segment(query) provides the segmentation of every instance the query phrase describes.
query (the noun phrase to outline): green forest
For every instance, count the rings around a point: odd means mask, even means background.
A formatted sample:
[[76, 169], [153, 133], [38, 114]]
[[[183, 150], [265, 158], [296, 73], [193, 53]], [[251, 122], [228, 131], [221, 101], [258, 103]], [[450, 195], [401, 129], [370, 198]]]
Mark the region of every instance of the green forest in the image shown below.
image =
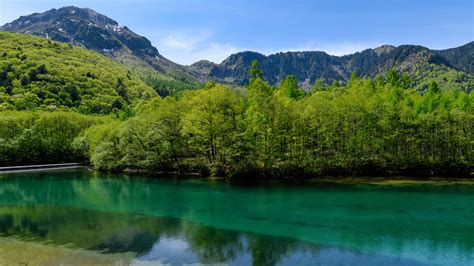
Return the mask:
[[85, 131], [77, 140], [86, 149], [92, 164], [99, 169], [109, 170], [142, 169], [153, 171], [199, 172], [205, 175], [226, 176], [262, 176], [269, 177], [308, 176], [326, 174], [363, 174], [392, 172], [466, 173], [472, 162], [473, 95], [458, 91], [441, 92], [435, 83], [431, 84], [428, 91], [423, 95], [407, 87], [397, 73], [392, 71], [382, 80], [376, 82], [354, 76], [345, 87], [316, 87], [307, 94], [297, 86], [296, 79], [290, 75], [277, 87], [271, 87], [260, 76], [258, 70], [254, 69], [253, 77], [246, 90], [240, 91], [216, 84], [209, 84], [204, 89], [184, 92], [180, 97], [156, 98], [137, 107], [137, 115], [125, 121], [99, 125]]
[[473, 153], [473, 95], [458, 90], [440, 91], [435, 82], [430, 84], [428, 91], [422, 95], [410, 87], [396, 71], [390, 71], [386, 77], [374, 80], [358, 78], [355, 73], [345, 87], [336, 83], [331, 86], [324, 86], [317, 82], [309, 93], [299, 88], [294, 76], [288, 76], [278, 87], [273, 87], [263, 80], [255, 63], [250, 84], [241, 90], [209, 82], [203, 89], [186, 91], [177, 95], [164, 98], [157, 97], [137, 104], [126, 118], [114, 115], [100, 116], [80, 114], [74, 112], [16, 111], [3, 112], [0, 118], [0, 156], [2, 165], [75, 161], [90, 162], [96, 169], [119, 171], [130, 169], [157, 172], [199, 173], [205, 175], [236, 177], [299, 177], [335, 174], [381, 174], [468, 175], [472, 169]]
[[119, 111], [125, 106], [133, 104], [139, 100], [150, 99], [156, 95], [155, 91], [123, 66], [95, 52], [79, 47], [25, 34], [20, 34], [0, 32], [0, 111], [13, 110], [42, 110], [46, 111], [67, 110], [90, 114], [106, 114]]
[[157, 173], [174, 172], [180, 174], [198, 173], [204, 176], [223, 176], [236, 178], [259, 177], [307, 177], [323, 175], [454, 175], [469, 176], [472, 170], [474, 138], [474, 94], [460, 89], [441, 90], [435, 80], [429, 83], [427, 91], [421, 93], [413, 86], [409, 76], [391, 69], [386, 75], [373, 79], [360, 77], [354, 72], [348, 82], [341, 84], [335, 81], [329, 86], [317, 80], [311, 90], [302, 90], [294, 76], [289, 75], [277, 86], [271, 86], [264, 78], [257, 61], [253, 62], [249, 71], [251, 78], [247, 85], [237, 88], [210, 82], [204, 85], [174, 81], [165, 81], [146, 77], [143, 81], [118, 64], [94, 52], [41, 38], [11, 33], [0, 33], [0, 112], [0, 166], [43, 163], [82, 162], [90, 164], [96, 169], [115, 171], [134, 170]]

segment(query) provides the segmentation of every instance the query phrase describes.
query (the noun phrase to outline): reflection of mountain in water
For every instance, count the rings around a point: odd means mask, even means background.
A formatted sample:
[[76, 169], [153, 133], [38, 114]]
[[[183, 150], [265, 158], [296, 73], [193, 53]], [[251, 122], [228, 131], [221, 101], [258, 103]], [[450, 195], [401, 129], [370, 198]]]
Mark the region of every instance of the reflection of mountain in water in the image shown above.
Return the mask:
[[415, 263], [407, 260], [400, 260], [382, 256], [361, 254], [342, 249], [331, 247], [324, 248], [305, 242], [285, 238], [266, 236], [257, 234], [212, 228], [172, 218], [149, 217], [87, 210], [75, 208], [61, 208], [49, 206], [25, 207], [10, 207], [0, 207], [0, 236], [54, 245], [66, 245], [76, 249], [96, 250], [102, 253], [118, 253], [133, 252], [137, 255], [134, 264], [138, 265], [149, 262], [177, 265], [197, 263], [223, 263], [237, 265], [273, 265], [277, 264], [292, 265], [307, 265], [321, 262], [334, 264], [344, 262], [398, 264], [396, 263]]

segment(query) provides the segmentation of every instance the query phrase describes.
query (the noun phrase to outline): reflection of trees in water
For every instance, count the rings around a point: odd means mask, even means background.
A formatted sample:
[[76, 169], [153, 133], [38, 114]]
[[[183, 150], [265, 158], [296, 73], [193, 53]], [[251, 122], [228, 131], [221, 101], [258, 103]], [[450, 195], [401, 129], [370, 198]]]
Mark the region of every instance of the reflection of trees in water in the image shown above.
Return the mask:
[[3, 236], [21, 235], [24, 236], [36, 236], [41, 239], [46, 237], [48, 231], [40, 226], [40, 224], [34, 221], [29, 217], [23, 216], [18, 222], [16, 217], [10, 214], [2, 214], [0, 217], [0, 235]]
[[131, 251], [140, 254], [149, 249], [155, 243], [156, 239], [154, 235], [149, 232], [144, 231], [140, 231], [139, 228], [135, 228], [126, 228], [118, 234], [106, 239], [97, 245], [89, 248], [91, 249], [100, 250], [106, 253], [119, 253]]
[[[162, 236], [185, 239], [192, 251], [203, 262], [219, 262], [231, 260], [243, 252], [249, 252], [255, 264], [273, 264], [289, 254], [301, 251], [303, 242], [291, 239], [266, 237], [262, 235], [280, 234], [295, 238], [306, 239], [329, 246], [340, 246], [369, 253], [386, 252], [402, 257], [406, 250], [415, 250], [415, 255], [436, 257], [444, 252], [454, 250], [456, 256], [469, 259], [474, 243], [474, 239], [464, 232], [472, 232], [472, 194], [474, 190], [472, 186], [410, 186], [398, 188], [337, 185], [327, 188], [328, 192], [355, 191], [363, 193], [357, 198], [345, 198], [347, 194], [331, 193], [317, 194], [319, 203], [315, 204], [313, 191], [299, 191], [289, 188], [274, 191], [244, 189], [223, 185], [212, 188], [205, 182], [186, 182], [174, 180], [159, 181], [137, 177], [129, 178], [119, 175], [98, 173], [96, 177], [80, 171], [31, 174], [1, 180], [0, 190], [0, 234], [49, 241], [56, 244], [73, 243], [75, 247], [112, 252], [133, 251], [139, 254], [147, 253]], [[414, 192], [414, 198], [409, 198], [406, 202], [415, 202], [413, 207], [406, 203], [398, 204], [398, 195], [392, 192]], [[231, 228], [237, 231], [216, 229], [182, 221], [189, 220], [220, 228]], [[183, 219], [155, 218], [150, 216], [179, 217]], [[3, 205], [37, 206], [33, 207], [1, 207]], [[456, 196], [452, 201], [445, 200], [444, 196]], [[139, 213], [145, 216], [131, 216], [125, 213]], [[247, 229], [261, 234], [243, 233]], [[370, 200], [382, 202], [373, 205]], [[279, 206], [274, 202], [285, 202]], [[78, 206], [76, 208], [57, 206]], [[95, 209], [100, 211], [84, 210]]]
[[0, 234], [4, 235], [8, 235], [11, 234], [11, 230], [13, 227], [13, 215], [7, 214], [3, 214], [5, 215], [0, 215]]
[[314, 252], [318, 250], [317, 246], [311, 244], [288, 238], [268, 236], [246, 232], [232, 231], [200, 226], [192, 223], [184, 222], [183, 226], [185, 237], [191, 248], [200, 259], [200, 262], [205, 263], [228, 262], [236, 259], [239, 254], [247, 252], [251, 255], [253, 265], [275, 265], [284, 257], [296, 250], [309, 249]]
[[183, 232], [187, 241], [191, 248], [201, 260], [202, 263], [222, 262], [235, 259], [238, 253], [243, 252], [243, 247], [241, 233], [234, 231], [222, 230], [210, 227], [197, 226], [195, 223], [183, 222]]
[[252, 256], [254, 265], [274, 265], [284, 256], [300, 246], [302, 242], [284, 238], [270, 237], [256, 234], [218, 229], [176, 219], [138, 216], [130, 216], [122, 214], [93, 211], [75, 208], [64, 208], [42, 207], [0, 207], [0, 235], [40, 242], [46, 242], [56, 245], [68, 244], [75, 248], [98, 250], [104, 253], [134, 252], [138, 255], [147, 253], [161, 237], [184, 238], [189, 245], [190, 249], [199, 259], [200, 263], [212, 263], [232, 261], [240, 254], [248, 252]]
[[254, 235], [250, 235], [248, 241], [249, 239], [249, 250], [252, 255], [252, 261], [253, 265], [274, 265], [278, 263], [285, 255], [290, 253], [293, 249], [298, 247], [298, 241], [285, 238], [275, 238], [277, 237], [267, 238], [263, 239]]
[[169, 221], [166, 226], [160, 226], [160, 220], [142, 217], [137, 218], [123, 214], [93, 211], [76, 208], [65, 208], [38, 206], [36, 207], [0, 207], [0, 235], [7, 236], [12, 236], [23, 239], [30, 239], [34, 241], [45, 241], [50, 242], [55, 245], [70, 244], [76, 248], [80, 248], [96, 250], [112, 253], [128, 251], [133, 251], [139, 253], [147, 251], [156, 240], [162, 231], [176, 231], [176, 228], [171, 227]]

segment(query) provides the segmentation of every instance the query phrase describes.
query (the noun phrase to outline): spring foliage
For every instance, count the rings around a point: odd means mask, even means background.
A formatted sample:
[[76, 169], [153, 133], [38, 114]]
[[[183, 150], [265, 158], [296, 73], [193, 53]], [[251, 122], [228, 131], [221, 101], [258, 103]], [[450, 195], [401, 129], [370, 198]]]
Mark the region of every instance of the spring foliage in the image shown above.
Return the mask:
[[61, 109], [78, 111], [82, 113], [97, 113], [104, 114], [121, 109], [125, 106], [134, 104], [140, 100], [152, 99], [156, 93], [121, 65], [97, 53], [78, 47], [24, 34], [0, 32], [0, 110], [47, 110], [51, 111]]
[[[201, 89], [184, 91], [177, 95], [164, 98], [154, 97], [147, 101], [139, 101], [132, 110], [125, 105], [115, 116], [102, 116], [80, 115], [73, 112], [46, 112], [42, 111], [0, 112], [0, 163], [4, 165], [16, 164], [89, 160], [96, 169], [120, 171], [127, 169], [136, 169], [154, 172], [200, 173], [204, 175], [239, 177], [269, 177], [308, 176], [328, 174], [383, 174], [468, 175], [472, 169], [473, 156], [474, 92], [468, 93], [460, 89], [441, 90], [435, 81], [429, 82], [426, 92], [421, 93], [412, 87], [409, 78], [394, 71], [374, 80], [360, 78], [355, 72], [345, 86], [335, 81], [330, 87], [317, 81], [313, 89], [307, 92], [299, 88], [295, 78], [290, 75], [277, 86], [272, 86], [264, 80], [257, 63], [252, 63], [250, 82], [243, 91], [210, 82]], [[132, 84], [140, 86], [140, 82], [125, 77], [121, 82], [125, 89], [112, 88], [115, 78], [107, 78], [106, 70], [95, 70], [96, 79], [103, 74], [103, 83], [92, 83], [87, 76], [80, 78], [82, 71], [76, 71], [75, 80], [62, 84], [58, 77], [67, 78], [69, 74], [59, 72], [50, 78], [47, 74], [52, 65], [53, 60], [42, 69], [41, 65], [17, 63], [6, 74], [12, 85], [12, 92], [3, 92], [3, 107], [21, 109], [44, 109], [49, 96], [40, 98], [42, 90], [58, 101], [62, 90], [72, 84], [78, 87], [81, 100], [69, 109], [94, 113], [108, 111], [111, 107], [95, 109], [86, 99], [101, 99], [102, 92], [122, 103], [145, 96], [138, 89], [134, 92]], [[16, 97], [40, 99], [37, 106], [20, 107], [16, 102]], [[33, 68], [39, 80], [20, 86], [22, 73], [29, 73]], [[53, 43], [38, 38], [39, 45], [55, 47]], [[15, 62], [23, 57], [9, 54], [7, 61]], [[71, 49], [86, 53], [85, 50], [61, 45], [61, 49]], [[49, 91], [59, 85], [58, 95]], [[94, 53], [92, 57], [109, 62]], [[121, 68], [116, 68], [121, 74], [128, 74]], [[36, 101], [24, 99], [25, 105]], [[11, 35], [21, 41], [22, 35]], [[100, 96], [95, 98], [87, 98], [91, 95]], [[26, 50], [27, 45], [20, 45]], [[26, 54], [27, 58], [35, 55]]]
[[318, 83], [313, 91], [306, 93], [295, 85], [294, 78], [290, 76], [277, 87], [271, 87], [256, 71], [245, 91], [240, 91], [216, 84], [209, 84], [204, 89], [186, 92], [180, 97], [157, 98], [138, 107], [136, 116], [126, 121], [92, 127], [84, 133], [84, 139], [89, 140], [89, 152], [92, 164], [100, 169], [121, 170], [129, 168], [157, 171], [199, 172], [206, 174], [224, 176], [309, 176], [323, 174], [385, 174], [389, 173], [428, 174], [465, 174], [471, 170], [473, 157], [473, 93], [468, 94], [460, 90], [440, 91], [435, 82], [431, 83], [427, 92], [422, 95], [407, 84], [404, 77], [395, 72], [377, 80], [362, 79], [354, 75], [344, 88], [340, 85], [326, 87]]
[[79, 139], [76, 140], [80, 133], [94, 125], [104, 123], [110, 119], [106, 117], [101, 117], [61, 111], [53, 112], [8, 111], [4, 112], [0, 112], [0, 166], [23, 164], [58, 163], [65, 162], [75, 162], [87, 161], [87, 149]]

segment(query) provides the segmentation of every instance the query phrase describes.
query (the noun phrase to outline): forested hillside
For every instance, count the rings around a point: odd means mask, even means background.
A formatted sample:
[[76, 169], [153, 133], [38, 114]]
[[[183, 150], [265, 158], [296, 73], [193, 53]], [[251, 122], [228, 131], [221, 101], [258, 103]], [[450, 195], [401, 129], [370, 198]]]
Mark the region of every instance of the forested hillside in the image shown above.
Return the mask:
[[36, 13], [22, 17], [0, 27], [0, 31], [5, 31], [32, 34], [54, 40], [79, 46], [96, 51], [124, 65], [135, 73], [141, 72], [154, 73], [166, 80], [169, 79], [176, 79], [182, 81], [194, 81], [194, 75], [186, 67], [173, 62], [162, 56], [146, 37], [141, 36], [125, 26], [120, 25], [118, 22], [89, 8], [80, 8], [71, 6], [56, 9], [52, 9], [42, 13]]
[[95, 52], [79, 47], [48, 40], [44, 38], [23, 34], [0, 32], [0, 110], [50, 110], [67, 109], [87, 113], [105, 114], [136, 103], [141, 100], [146, 100], [156, 96], [155, 91], [121, 65]]
[[131, 113], [134, 117], [126, 119], [88, 117], [72, 113], [26, 112], [2, 112], [0, 142], [0, 161], [2, 165], [75, 160], [89, 160], [96, 169], [120, 171], [130, 169], [157, 172], [199, 173], [206, 175], [253, 178], [347, 174], [402, 174], [467, 176], [472, 170], [473, 152], [474, 94], [457, 89], [442, 91], [434, 81], [430, 83], [427, 91], [421, 94], [411, 86], [412, 82], [405, 76], [392, 69], [385, 77], [374, 80], [359, 78], [355, 72], [344, 87], [335, 82], [330, 87], [318, 82], [308, 94], [298, 86], [297, 79], [290, 75], [276, 88], [265, 81], [256, 61], [250, 71], [250, 82], [243, 91], [210, 82], [202, 89], [183, 92], [178, 96], [162, 98], [157, 97], [139, 103]]
[[91, 162], [96, 168], [110, 170], [139, 169], [153, 172], [176, 171], [183, 173], [198, 172], [207, 175], [253, 178], [350, 174], [401, 174], [467, 176], [472, 170], [473, 152], [474, 94], [456, 90], [441, 91], [436, 82], [431, 82], [426, 93], [422, 94], [410, 86], [411, 82], [392, 69], [385, 77], [374, 80], [360, 78], [354, 73], [344, 88], [335, 82], [331, 87], [317, 84], [309, 94], [299, 88], [295, 76], [289, 76], [277, 87], [272, 87], [263, 79], [263, 75], [254, 62], [250, 72], [251, 80], [244, 92], [220, 85], [211, 83], [201, 90], [185, 92], [181, 97], [156, 98], [136, 108], [138, 115], [126, 121], [95, 126], [85, 131], [76, 141], [83, 147], [87, 147]]
[[426, 89], [420, 92], [409, 75], [392, 68], [385, 75], [374, 78], [360, 78], [355, 71], [344, 85], [336, 81], [328, 85], [319, 80], [310, 89], [303, 90], [296, 76], [288, 75], [276, 87], [269, 84], [257, 60], [250, 63], [249, 83], [242, 87], [236, 88], [211, 82], [205, 85], [181, 83], [173, 80], [165, 81], [149, 76], [145, 81], [157, 89], [163, 98], [124, 67], [97, 53], [78, 47], [24, 34], [0, 33], [0, 165], [82, 161], [89, 162], [97, 169], [119, 171], [130, 169], [151, 172], [199, 173], [203, 175], [225, 176], [239, 178], [286, 177], [349, 174], [395, 174], [469, 176], [472, 171], [473, 152], [474, 92], [455, 86], [441, 88], [438, 81], [444, 75], [435, 72], [425, 77]]

